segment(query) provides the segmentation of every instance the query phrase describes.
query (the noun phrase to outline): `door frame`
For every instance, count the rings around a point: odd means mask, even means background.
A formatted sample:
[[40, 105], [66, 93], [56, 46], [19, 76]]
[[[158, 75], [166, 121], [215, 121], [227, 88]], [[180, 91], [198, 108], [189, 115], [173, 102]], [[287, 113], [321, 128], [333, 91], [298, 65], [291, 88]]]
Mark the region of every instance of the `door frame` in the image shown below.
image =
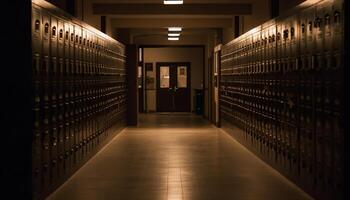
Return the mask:
[[[209, 92], [209, 88], [210, 89], [208, 84], [211, 79], [210, 74], [208, 73], [204, 73], [206, 72], [207, 62], [207, 51], [206, 45], [140, 45], [138, 46], [144, 50], [148, 48], [201, 48], [202, 50], [202, 59], [203, 65], [202, 70], [203, 68], [202, 79], [202, 86], [204, 97], [203, 113], [201, 116], [204, 118], [209, 119], [209, 114], [207, 117], [205, 114], [205, 109], [210, 109], [210, 105], [209, 105], [211, 100], [209, 96], [207, 100], [207, 98], [205, 95], [206, 92]], [[148, 112], [147, 103], [148, 96], [146, 90], [145, 91], [146, 85], [144, 81], [143, 84], [145, 104], [145, 112]], [[144, 61], [146, 64], [147, 59], [145, 57]], [[146, 70], [143, 75], [145, 76], [146, 74]], [[192, 109], [191, 112], [195, 112]], [[155, 63], [157, 62], [152, 62]], [[192, 88], [191, 91], [192, 93]], [[207, 102], [205, 101], [208, 100]]]
[[159, 112], [158, 107], [158, 89], [160, 82], [159, 75], [160, 71], [159, 70], [161, 66], [168, 66], [170, 67], [174, 65], [179, 66], [184, 66], [188, 67], [188, 74], [187, 72], [188, 77], [188, 81], [187, 83], [189, 91], [189, 101], [190, 107], [189, 112], [193, 111], [192, 110], [192, 96], [191, 79], [191, 62], [156, 62], [156, 99], [156, 112]]

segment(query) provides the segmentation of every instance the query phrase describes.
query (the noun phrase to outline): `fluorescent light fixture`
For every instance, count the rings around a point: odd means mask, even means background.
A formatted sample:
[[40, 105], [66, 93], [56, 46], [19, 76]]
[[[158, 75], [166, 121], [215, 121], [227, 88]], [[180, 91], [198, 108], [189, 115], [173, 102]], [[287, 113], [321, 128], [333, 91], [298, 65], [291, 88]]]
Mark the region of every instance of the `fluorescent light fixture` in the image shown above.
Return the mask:
[[180, 27], [169, 27], [168, 30], [170, 32], [174, 32], [172, 31], [177, 32], [182, 31], [182, 28]]
[[175, 41], [179, 40], [179, 37], [168, 37], [168, 40]]
[[179, 37], [180, 35], [180, 33], [168, 33], [168, 36], [171, 37]]
[[164, 0], [164, 4], [169, 5], [174, 5], [183, 4], [183, 0]]

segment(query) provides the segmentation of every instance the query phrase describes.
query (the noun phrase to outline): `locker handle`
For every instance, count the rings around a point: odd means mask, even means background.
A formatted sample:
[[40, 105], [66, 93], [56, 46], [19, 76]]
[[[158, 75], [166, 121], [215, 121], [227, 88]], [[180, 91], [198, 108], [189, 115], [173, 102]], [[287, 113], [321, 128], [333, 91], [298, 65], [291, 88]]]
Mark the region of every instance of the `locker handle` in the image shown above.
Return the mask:
[[59, 36], [60, 39], [64, 38], [63, 37], [63, 31], [64, 30], [60, 29]]
[[326, 26], [330, 25], [330, 16], [331, 15], [327, 14], [325, 16], [325, 24]]
[[52, 36], [54, 36], [55, 38], [56, 34], [56, 28], [55, 25], [52, 29]]
[[46, 34], [49, 32], [49, 24], [47, 23], [46, 22], [44, 30]]
[[313, 24], [310, 20], [309, 25], [309, 32], [312, 32], [313, 25], [312, 27], [312, 23]]
[[293, 26], [291, 29], [291, 38], [294, 38], [295, 36], [295, 30]]
[[320, 28], [321, 27], [322, 19], [318, 17], [315, 19], [314, 26], [316, 28]]
[[340, 12], [339, 11], [335, 11], [334, 14], [334, 23], [339, 23], [340, 21]]
[[41, 21], [37, 20], [35, 22], [35, 29], [37, 32], [40, 28], [40, 22]]

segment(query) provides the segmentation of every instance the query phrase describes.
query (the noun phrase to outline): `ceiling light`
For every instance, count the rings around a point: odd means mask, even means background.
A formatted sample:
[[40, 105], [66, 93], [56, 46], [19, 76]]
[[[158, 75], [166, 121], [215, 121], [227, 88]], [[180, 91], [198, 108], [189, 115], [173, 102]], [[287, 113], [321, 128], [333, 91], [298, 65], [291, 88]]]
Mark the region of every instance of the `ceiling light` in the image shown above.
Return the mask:
[[169, 5], [174, 5], [183, 4], [183, 0], [164, 0], [164, 4]]
[[168, 30], [169, 32], [173, 31], [177, 32], [182, 31], [182, 28], [180, 27], [169, 27]]
[[171, 37], [179, 37], [180, 35], [180, 33], [168, 33], [168, 36]]
[[179, 40], [179, 37], [168, 37], [168, 40], [175, 41]]

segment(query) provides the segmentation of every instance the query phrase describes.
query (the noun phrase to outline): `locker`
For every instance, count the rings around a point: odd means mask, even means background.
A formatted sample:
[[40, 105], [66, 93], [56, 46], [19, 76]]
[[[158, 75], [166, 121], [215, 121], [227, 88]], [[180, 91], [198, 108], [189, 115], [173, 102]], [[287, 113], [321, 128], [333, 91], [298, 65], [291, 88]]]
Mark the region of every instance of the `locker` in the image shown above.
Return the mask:
[[71, 23], [69, 25], [70, 37], [69, 46], [70, 44], [69, 49], [69, 55], [70, 55], [69, 57], [72, 61], [75, 57], [73, 56], [75, 56], [74, 52], [75, 53], [74, 49], [75, 47], [75, 25]]
[[[41, 182], [43, 189], [47, 188], [50, 184], [50, 176], [51, 170], [49, 166], [50, 164], [50, 138], [49, 140], [50, 135], [49, 130], [44, 130], [41, 140], [42, 145], [42, 151], [41, 149], [42, 155], [42, 162], [41, 166], [42, 176], [42, 180]], [[48, 119], [44, 119], [44, 124], [45, 122]]]
[[315, 7], [311, 7], [309, 8], [304, 10], [301, 12], [305, 13], [305, 17], [307, 21], [306, 40], [306, 44], [307, 50], [306, 48], [307, 54], [312, 54], [314, 53], [315, 43], [314, 44], [315, 36], [314, 24], [316, 8]]
[[326, 52], [330, 52], [332, 49], [332, 22], [331, 18], [332, 12], [332, 1], [328, 1], [324, 3], [323, 4], [322, 13], [320, 13], [321, 19], [325, 22], [323, 23], [324, 33], [324, 39], [323, 37], [324, 46], [323, 51]]
[[42, 27], [43, 23], [42, 20], [41, 11], [40, 7], [36, 6], [33, 6], [32, 13], [32, 53], [35, 54], [41, 54], [42, 43]]
[[62, 121], [58, 126], [57, 135], [58, 139], [57, 140], [57, 148], [58, 148], [57, 152], [58, 154], [57, 159], [58, 165], [57, 163], [58, 171], [58, 177], [61, 178], [64, 176], [65, 170], [65, 165], [64, 161], [65, 153], [65, 146], [64, 141], [65, 143], [64, 126]]
[[50, 159], [49, 163], [50, 173], [50, 183], [51, 185], [54, 184], [58, 177], [58, 155], [58, 144], [57, 137], [58, 139], [57, 127], [53, 127], [51, 131], [51, 133], [49, 137], [50, 142], [49, 147]]
[[334, 0], [333, 5], [331, 6], [333, 6], [331, 18], [332, 26], [332, 36], [333, 38], [332, 50], [336, 52], [342, 51], [344, 47], [343, 41], [344, 39], [343, 38], [344, 30], [343, 32], [344, 26], [344, 17], [343, 1], [340, 1]]
[[70, 24], [67, 22], [65, 22], [64, 25], [64, 33], [65, 31], [64, 40], [64, 57], [66, 60], [70, 59], [70, 30], [71, 32], [70, 28]]
[[42, 27], [42, 47], [43, 55], [48, 56], [49, 54], [50, 48], [49, 50], [50, 40], [50, 26], [51, 28], [50, 22], [50, 18], [48, 14], [44, 11], [42, 11], [43, 26]]
[[305, 56], [306, 53], [307, 55], [307, 40], [308, 22], [308, 17], [306, 13], [305, 12], [301, 12], [299, 16], [299, 18], [300, 22], [298, 32], [299, 30], [299, 44], [300, 46], [299, 51], [301, 56]]
[[59, 59], [63, 59], [64, 57], [64, 47], [65, 37], [64, 24], [65, 24], [62, 20], [58, 20], [57, 30], [58, 32], [57, 39], [58, 37], [58, 57]]
[[58, 19], [55, 17], [51, 15], [50, 18], [50, 39], [51, 41], [50, 46], [51, 56], [57, 58], [57, 53], [58, 31], [57, 29], [58, 25]]
[[324, 43], [324, 34], [325, 36], [324, 30], [325, 32], [324, 25], [324, 18], [323, 18], [325, 10], [324, 12], [324, 10], [327, 5], [326, 6], [327, 1], [323, 1], [325, 2], [318, 3], [316, 7], [315, 14], [314, 24], [315, 40], [315, 51], [318, 55], [319, 54], [323, 53]]

